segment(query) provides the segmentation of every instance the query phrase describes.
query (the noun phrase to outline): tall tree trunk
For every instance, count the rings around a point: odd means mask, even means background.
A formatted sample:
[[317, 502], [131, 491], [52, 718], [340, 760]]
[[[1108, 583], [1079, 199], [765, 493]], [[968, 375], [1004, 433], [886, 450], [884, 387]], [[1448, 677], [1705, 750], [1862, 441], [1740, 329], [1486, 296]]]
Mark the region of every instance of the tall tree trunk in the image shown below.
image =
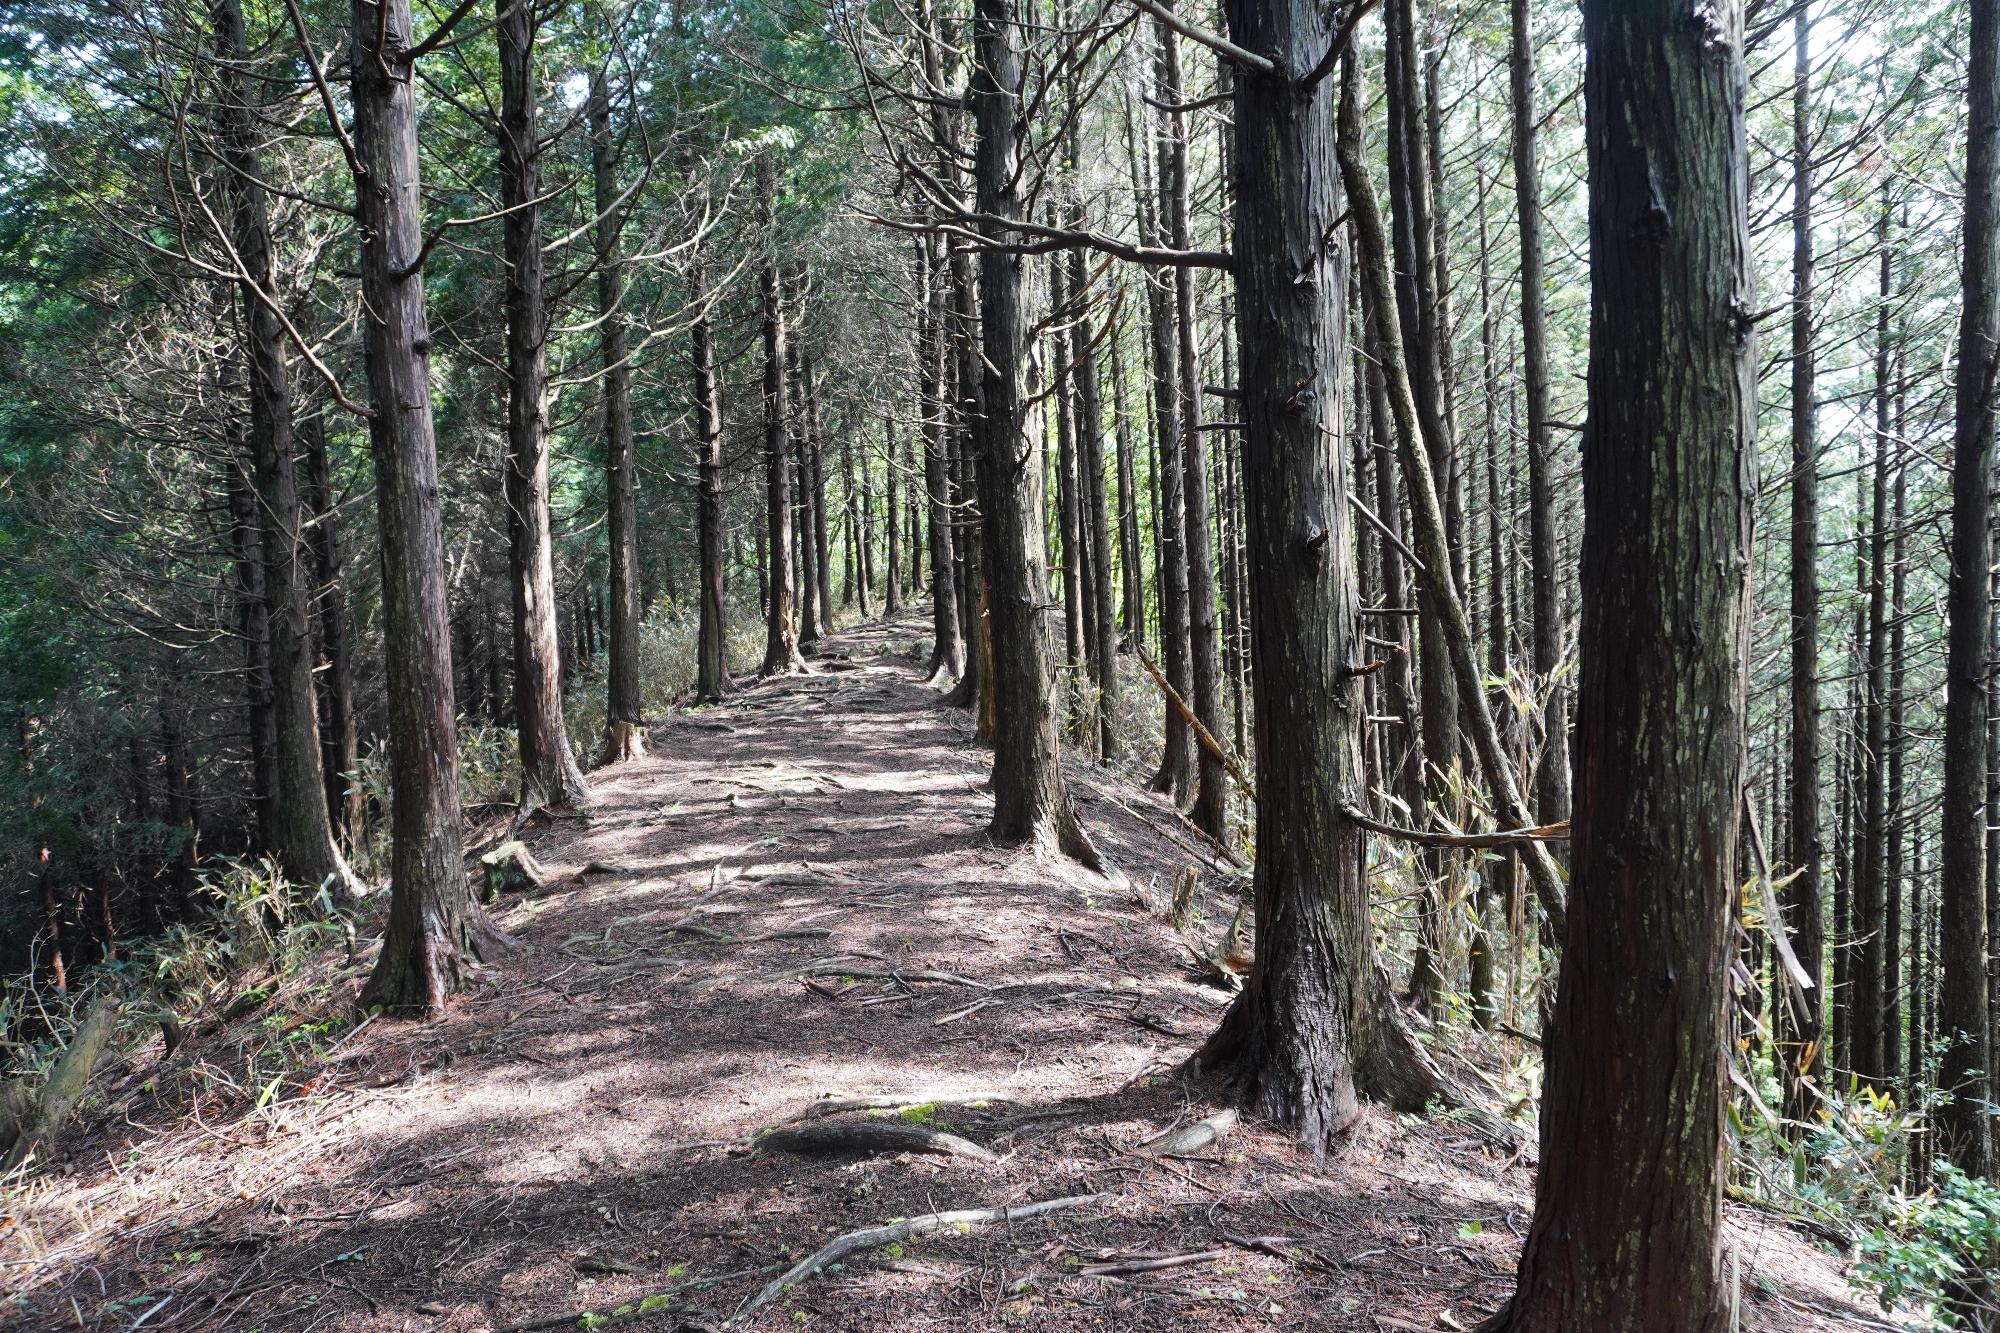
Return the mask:
[[1555, 480], [1557, 469], [1551, 437], [1540, 186], [1536, 147], [1539, 123], [1531, 0], [1513, 0], [1510, 72], [1512, 95], [1512, 146], [1520, 242], [1520, 308], [1529, 495], [1533, 663], [1538, 689], [1543, 692], [1543, 744], [1535, 776], [1536, 814], [1545, 823], [1568, 819], [1570, 804], [1567, 688], [1560, 670], [1563, 630], [1555, 521]]
[[[1813, 333], [1813, 268], [1809, 7], [1801, 5], [1796, 13], [1793, 106], [1793, 212], [1790, 577], [1791, 781], [1788, 823], [1790, 865], [1797, 875], [1783, 888], [1781, 900], [1795, 955], [1815, 982], [1824, 974], [1825, 929], [1822, 917], [1821, 750], [1820, 724], [1817, 430]], [[1799, 1125], [1811, 1123], [1817, 1111], [1816, 1090], [1825, 1087], [1825, 1005], [1822, 988], [1816, 985], [1805, 997], [1802, 1013], [1796, 995], [1777, 1008], [1778, 1047], [1785, 1119]]]
[[[1415, 561], [1419, 579], [1437, 613], [1424, 627], [1442, 641], [1462, 715], [1470, 731], [1494, 811], [1509, 828], [1528, 828], [1533, 821], [1489, 708], [1469, 622], [1452, 577], [1448, 528], [1429, 451], [1431, 442], [1416, 404], [1403, 354], [1386, 232], [1362, 154], [1363, 140], [1358, 111], [1344, 89], [1339, 158], [1358, 242], [1357, 271], [1363, 281], [1370, 350], [1380, 367], [1416, 540]], [[1562, 877], [1544, 842], [1529, 839], [1519, 847], [1549, 933], [1559, 939], [1565, 929]]]
[[775, 216], [778, 189], [775, 165], [768, 152], [759, 158], [757, 169], [760, 231], [767, 251], [760, 274], [764, 354], [763, 382], [764, 452], [767, 508], [765, 534], [768, 553], [761, 564], [768, 582], [766, 652], [761, 672], [769, 677], [804, 670], [796, 626], [793, 505], [790, 480], [792, 463], [787, 430], [787, 385], [788, 355], [785, 305], [778, 267], [778, 237]]
[[[1170, 273], [1144, 274], [1150, 323], [1155, 439], [1152, 481], [1160, 508], [1154, 526], [1162, 665], [1169, 684], [1184, 700], [1192, 693], [1190, 653], [1184, 468], [1182, 462], [1186, 381], [1182, 378], [1174, 276]], [[1133, 154], [1139, 168], [1138, 197], [1140, 234], [1147, 243], [1165, 244], [1168, 221], [1164, 191], [1172, 170], [1173, 148], [1166, 133], [1156, 133], [1151, 113], [1142, 118], [1157, 161], [1149, 175], [1142, 155]], [[1182, 805], [1194, 794], [1196, 776], [1191, 731], [1176, 709], [1168, 705], [1164, 711], [1163, 757], [1150, 786]], [[1166, 92], [1166, 53], [1173, 31], [1162, 22], [1157, 25], [1154, 83], [1158, 102], [1177, 101]]]
[[533, 52], [538, 25], [533, 6], [514, 0], [498, 0], [495, 32], [500, 59], [501, 107], [497, 128], [505, 261], [508, 454], [504, 473], [514, 617], [515, 709], [522, 772], [521, 807], [567, 809], [586, 802], [591, 794], [569, 744], [563, 712], [550, 523], [547, 342], [548, 330], [540, 208], [538, 98]]
[[[1055, 377], [1051, 401], [1055, 409], [1056, 450], [1054, 457], [1057, 526], [1061, 544], [1065, 664], [1070, 698], [1069, 717], [1073, 736], [1094, 736], [1095, 724], [1086, 707], [1088, 640], [1084, 625], [1085, 609], [1084, 583], [1088, 576], [1079, 511], [1074, 382], [1066, 368], [1069, 361], [1066, 334], [1057, 334], [1046, 356]], [[1059, 326], [1078, 321], [1068, 282], [1067, 255], [1055, 254], [1049, 262], [1051, 321]]]
[[1603, 1333], [1715, 1333], [1731, 1324], [1722, 1242], [1724, 1048], [1738, 830], [1743, 796], [1747, 579], [1756, 482], [1741, 7], [1731, 0], [1698, 11], [1668, 0], [1586, 0], [1584, 14], [1592, 282], [1577, 742], [1579, 785], [1572, 830], [1573, 892], [1545, 1082], [1537, 1201], [1512, 1302], [1489, 1327]]
[[926, 302], [919, 350], [922, 422], [920, 435], [924, 500], [929, 511], [928, 550], [933, 606], [933, 651], [927, 674], [932, 684], [950, 684], [965, 670], [965, 645], [961, 630], [954, 565], [955, 517], [951, 507], [948, 452], [953, 414], [948, 394], [947, 325], [949, 319], [947, 279], [938, 251], [942, 241], [926, 237], [919, 250], [919, 285]]
[[211, 17], [220, 58], [218, 74], [233, 244], [243, 271], [240, 289], [250, 400], [249, 445], [253, 463], [255, 516], [259, 524], [271, 735], [269, 802], [263, 830], [268, 848], [290, 878], [310, 891], [325, 889], [336, 902], [351, 900], [360, 886], [334, 839], [325, 787], [313, 682], [314, 654], [308, 545], [297, 481], [293, 396], [286, 353], [287, 334], [278, 309], [277, 257], [270, 230], [256, 109], [251, 92], [250, 55], [239, 0], [211, 0]]
[[593, 76], [590, 99], [591, 149], [597, 228], [598, 296], [604, 395], [609, 584], [607, 709], [601, 762], [611, 763], [643, 755], [647, 738], [640, 688], [638, 646], [640, 613], [637, 529], [637, 476], [630, 397], [630, 359], [620, 232], [623, 220], [615, 165], [608, 90], [601, 72]]
[[1862, 836], [1863, 870], [1857, 889], [1857, 915], [1865, 924], [1863, 968], [1857, 978], [1857, 1004], [1865, 1005], [1867, 1064], [1857, 1061], [1854, 1070], [1886, 1091], [1894, 1091], [1901, 1034], [1889, 1025], [1893, 989], [1890, 960], [1894, 949], [1886, 869], [1886, 850], [1889, 837], [1886, 780], [1887, 722], [1887, 548], [1891, 354], [1888, 312], [1892, 272], [1888, 244], [1889, 211], [1885, 201], [1878, 224], [1877, 241], [1880, 282], [1878, 293], [1875, 368], [1875, 427], [1869, 533], [1865, 548], [1867, 621], [1864, 735], [1868, 761]]
[[835, 627], [828, 518], [828, 490], [826, 478], [826, 451], [819, 410], [819, 377], [812, 357], [801, 349], [799, 389], [802, 409], [799, 427], [803, 459], [808, 467], [810, 480], [805, 497], [811, 522], [814, 584], [817, 590], [818, 628], [823, 635], [832, 633]]
[[1982, 1101], [1989, 1098], [1992, 1047], [1986, 973], [1986, 765], [1988, 718], [1987, 674], [1992, 666], [1989, 572], [1993, 557], [1991, 521], [1996, 424], [1996, 378], [2000, 378], [2000, 0], [1971, 0], [1963, 282], [1953, 464], [1940, 895], [1941, 981], [1937, 1015], [1939, 1039], [1945, 1044], [1937, 1084], [1954, 1099], [1939, 1114], [1941, 1146], [1952, 1161], [1971, 1175], [1989, 1176], [1995, 1167], [1992, 1131]]
[[722, 451], [723, 429], [720, 379], [715, 360], [710, 302], [704, 267], [698, 261], [690, 276], [688, 299], [696, 314], [690, 336], [695, 411], [699, 444], [697, 508], [700, 579], [696, 696], [701, 701], [717, 701], [733, 687], [727, 657], [727, 591], [725, 561], [725, 511], [722, 484]]
[[[1111, 552], [1111, 534], [1103, 424], [1103, 402], [1097, 349], [1101, 331], [1082, 313], [1072, 327], [1070, 349], [1074, 367], [1082, 515], [1090, 558], [1090, 586], [1087, 590], [1088, 621], [1094, 628], [1091, 668], [1095, 686], [1099, 755], [1106, 764], [1117, 761], [1119, 746], [1113, 722], [1117, 710], [1118, 684], [1115, 667], [1116, 630]], [[1082, 301], [1085, 291], [1084, 254], [1079, 248], [1068, 255], [1071, 291]]]
[[[1025, 305], [1024, 256], [983, 251], [980, 264], [982, 403], [979, 425], [990, 585], [995, 703], [992, 836], [1002, 843], [1027, 843], [1099, 866], [1098, 856], [1072, 806], [1060, 765], [1060, 744], [1047, 619], [1048, 589], [1044, 560], [1041, 434], [1027, 385], [1030, 317]], [[1025, 81], [1017, 0], [976, 0], [973, 25], [975, 53], [971, 91], [977, 132], [975, 171], [978, 213], [997, 221], [987, 229], [995, 239], [1011, 236], [1011, 225], [1025, 217], [1021, 166]]]
[[[1388, 179], [1393, 222], [1397, 305], [1403, 357], [1428, 451], [1432, 483], [1445, 508], [1449, 568], [1418, 580], [1421, 709], [1427, 804], [1445, 813], [1453, 800], [1451, 774], [1461, 755], [1459, 687], [1453, 676], [1438, 586], [1443, 576], [1458, 569], [1462, 545], [1450, 521], [1457, 449], [1449, 429], [1431, 180], [1425, 142], [1413, 0], [1388, 0], [1385, 10], [1385, 105], [1388, 123]], [[1448, 886], [1461, 875], [1460, 856], [1433, 846], [1421, 852], [1424, 883], [1418, 898], [1418, 932], [1410, 979], [1411, 996], [1426, 1013], [1434, 1011], [1441, 999], [1444, 980], [1443, 900]]]
[[[1179, 462], [1183, 470], [1183, 504], [1189, 638], [1188, 699], [1200, 724], [1215, 738], [1225, 734], [1222, 706], [1219, 627], [1212, 528], [1207, 434], [1202, 430], [1202, 375], [1196, 325], [1195, 269], [1184, 265], [1173, 269], [1177, 371], [1181, 394]], [[1160, 192], [1164, 207], [1163, 230], [1168, 244], [1179, 250], [1192, 249], [1187, 113], [1177, 109], [1167, 111], [1162, 143]], [[1226, 832], [1226, 799], [1228, 778], [1220, 758], [1206, 747], [1198, 747], [1192, 822], [1211, 837], [1222, 841]], [[1161, 45], [1161, 101], [1176, 109], [1184, 98], [1178, 37], [1162, 23], [1159, 33]]]
[[423, 246], [410, 14], [407, 0], [352, 0], [352, 138], [359, 165], [357, 196], [371, 440], [377, 483], [392, 796], [392, 898], [380, 955], [360, 1001], [394, 1010], [434, 1011], [466, 981], [472, 964], [505, 943], [473, 898], [464, 868], [445, 565], [428, 358], [431, 343], [420, 263]]
[[1138, 490], [1132, 416], [1126, 401], [1129, 389], [1124, 358], [1123, 318], [1114, 313], [1115, 326], [1110, 336], [1113, 403], [1118, 481], [1118, 539], [1121, 578], [1120, 623], [1123, 643], [1143, 643], [1146, 639], [1146, 604], [1139, 523]]
[[903, 516], [901, 481], [903, 454], [896, 431], [895, 416], [892, 410], [885, 415], [886, 492], [885, 499], [885, 572], [884, 603], [885, 615], [894, 616], [901, 612], [903, 602], [901, 573]]
[[1360, 636], [1343, 442], [1347, 262], [1339, 225], [1342, 199], [1334, 164], [1332, 91], [1324, 79], [1302, 91], [1287, 72], [1311, 68], [1333, 41], [1333, 13], [1313, 0], [1227, 0], [1230, 35], [1237, 44], [1271, 56], [1280, 72], [1237, 71], [1234, 91], [1235, 251], [1250, 555], [1258, 854], [1253, 874], [1258, 940], [1252, 975], [1198, 1058], [1236, 1073], [1257, 1113], [1291, 1126], [1311, 1153], [1323, 1155], [1357, 1115], [1360, 1094], [1407, 1106], [1444, 1091], [1435, 1069], [1401, 1026], [1374, 951], [1361, 828], [1341, 812], [1355, 801], [1361, 782]]

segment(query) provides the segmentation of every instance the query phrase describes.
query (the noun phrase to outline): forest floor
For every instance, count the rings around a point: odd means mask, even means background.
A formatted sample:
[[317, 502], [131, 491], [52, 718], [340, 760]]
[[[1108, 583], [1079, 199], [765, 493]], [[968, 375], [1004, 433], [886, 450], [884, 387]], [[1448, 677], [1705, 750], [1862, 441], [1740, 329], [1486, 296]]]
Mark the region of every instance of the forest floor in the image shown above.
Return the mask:
[[[0, 1232], [0, 1320], [43, 1329], [522, 1330], [576, 1326], [845, 1329], [1469, 1329], [1504, 1299], [1532, 1204], [1533, 1148], [1497, 1149], [1460, 1124], [1369, 1110], [1340, 1155], [1314, 1163], [1272, 1127], [1245, 1122], [1215, 1143], [1166, 1157], [1144, 1145], [1226, 1107], [1224, 1091], [1179, 1072], [1228, 1002], [1166, 918], [1171, 886], [1190, 863], [1203, 866], [1198, 933], [1212, 944], [1234, 911], [1233, 888], [1159, 799], [1100, 773], [1074, 785], [1087, 820], [1124, 877], [1117, 881], [989, 844], [986, 753], [972, 744], [969, 716], [943, 706], [909, 653], [926, 628], [914, 618], [830, 639], [812, 674], [750, 686], [722, 706], [680, 714], [655, 729], [651, 756], [595, 775], [596, 806], [528, 835], [550, 882], [495, 909], [522, 945], [436, 1022], [370, 1021], [270, 1088], [239, 1076], [254, 1015], [200, 1037], [129, 1096], [62, 1145], [64, 1160], [14, 1200]], [[1838, 1260], [1771, 1217], [1731, 1206], [1748, 1329], [1866, 1328]], [[842, 1233], [942, 1210], [998, 1208], [1079, 1195], [1096, 1200], [1023, 1220], [953, 1228], [853, 1255], [734, 1320], [765, 1284]], [[803, 1155], [755, 1141], [762, 1129], [834, 1125], [951, 1133], [972, 1156], [883, 1151]], [[370, 960], [368, 951], [287, 983], [329, 1015], [349, 1014]], [[892, 1107], [802, 1118], [831, 1099], [876, 1099]]]

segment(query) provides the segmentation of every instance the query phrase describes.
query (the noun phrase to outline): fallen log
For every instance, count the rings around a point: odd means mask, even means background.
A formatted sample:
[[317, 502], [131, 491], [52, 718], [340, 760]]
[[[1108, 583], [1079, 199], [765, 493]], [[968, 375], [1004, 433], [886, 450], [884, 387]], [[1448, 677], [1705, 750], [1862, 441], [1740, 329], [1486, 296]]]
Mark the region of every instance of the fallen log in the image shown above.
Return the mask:
[[4, 1169], [11, 1170], [22, 1164], [63, 1125], [81, 1098], [114, 1033], [120, 1003], [111, 996], [99, 996], [71, 1038], [68, 1046], [40, 1087], [32, 1090], [19, 1078], [0, 1088], [0, 1145], [5, 1147]]
[[873, 1118], [857, 1120], [820, 1120], [810, 1124], [775, 1127], [761, 1131], [753, 1140], [759, 1149], [811, 1156], [908, 1152], [968, 1158], [991, 1163], [999, 1160], [995, 1154], [969, 1139], [917, 1123], [895, 1118]]

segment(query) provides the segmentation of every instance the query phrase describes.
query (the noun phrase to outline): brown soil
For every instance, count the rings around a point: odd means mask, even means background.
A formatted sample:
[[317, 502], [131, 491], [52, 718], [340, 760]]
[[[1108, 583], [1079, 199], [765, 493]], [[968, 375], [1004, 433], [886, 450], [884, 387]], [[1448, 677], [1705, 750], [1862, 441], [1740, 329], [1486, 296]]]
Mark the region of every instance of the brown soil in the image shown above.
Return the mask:
[[[250, 1018], [210, 1033], [66, 1147], [67, 1160], [17, 1196], [0, 1243], [0, 1275], [22, 1328], [499, 1330], [551, 1326], [674, 1287], [673, 1308], [621, 1327], [721, 1327], [771, 1275], [844, 1232], [926, 1212], [1102, 1193], [1101, 1203], [1025, 1221], [916, 1238], [808, 1279], [743, 1325], [763, 1329], [1468, 1329], [1503, 1300], [1532, 1201], [1532, 1154], [1495, 1149], [1459, 1125], [1368, 1113], [1338, 1158], [1315, 1164], [1270, 1127], [1249, 1123], [1187, 1159], [1138, 1153], [1147, 1139], [1215, 1112], [1227, 1095], [1177, 1072], [1226, 1004], [1164, 917], [1174, 878], [1197, 858], [1195, 835], [1153, 796], [1098, 774], [1078, 804], [1123, 881], [989, 845], [984, 754], [896, 647], [922, 633], [915, 621], [843, 635], [812, 675], [769, 683], [655, 729], [650, 756], [595, 775], [597, 807], [527, 835], [549, 886], [496, 912], [525, 945], [436, 1023], [377, 1020], [274, 1090], [239, 1086]], [[1766, 1216], [1732, 1209], [1748, 1329], [1797, 1330], [1868, 1326], [1834, 1258]], [[888, 1116], [953, 1132], [998, 1156], [788, 1155], [753, 1148], [751, 1137], [823, 1100], [883, 1094], [931, 1104]], [[288, 983], [293, 1009], [342, 1014], [366, 974], [367, 955]], [[1213, 944], [1234, 910], [1227, 877], [1204, 857], [1198, 941]], [[1200, 1255], [1149, 1271], [1086, 1274], [1092, 1266]]]

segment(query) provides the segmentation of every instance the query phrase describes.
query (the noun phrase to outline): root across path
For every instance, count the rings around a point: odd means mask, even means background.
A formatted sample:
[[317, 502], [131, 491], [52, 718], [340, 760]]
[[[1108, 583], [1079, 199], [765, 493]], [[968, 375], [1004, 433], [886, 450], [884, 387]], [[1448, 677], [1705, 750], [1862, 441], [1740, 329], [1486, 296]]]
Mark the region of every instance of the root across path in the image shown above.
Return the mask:
[[[1229, 1000], [1196, 951], [1220, 938], [1236, 910], [1235, 877], [1200, 858], [1160, 799], [1100, 770], [1074, 786], [1080, 812], [1121, 879], [990, 843], [986, 765], [966, 716], [925, 684], [915, 619], [866, 627], [827, 641], [835, 668], [775, 680], [654, 726], [649, 754], [593, 774], [594, 807], [520, 831], [540, 882], [501, 893], [494, 919], [522, 944], [433, 1023], [375, 1019], [307, 1062], [246, 1085], [241, 1059], [255, 1016], [203, 1037], [65, 1139], [45, 1174], [21, 1187], [0, 1245], [0, 1327], [205, 1330], [888, 1329], [1471, 1328], [1505, 1299], [1532, 1203], [1533, 1146], [1506, 1152], [1458, 1123], [1366, 1111], [1339, 1154], [1315, 1164], [1272, 1128], [1232, 1115], [1225, 1090], [1181, 1073]], [[1863, 1328], [1836, 1259], [1778, 1220], [1732, 1210], [1748, 1329]], [[294, 984], [324, 1022], [347, 1028], [370, 956], [328, 958]], [[1197, 870], [1186, 931], [1171, 925], [1177, 885]]]

